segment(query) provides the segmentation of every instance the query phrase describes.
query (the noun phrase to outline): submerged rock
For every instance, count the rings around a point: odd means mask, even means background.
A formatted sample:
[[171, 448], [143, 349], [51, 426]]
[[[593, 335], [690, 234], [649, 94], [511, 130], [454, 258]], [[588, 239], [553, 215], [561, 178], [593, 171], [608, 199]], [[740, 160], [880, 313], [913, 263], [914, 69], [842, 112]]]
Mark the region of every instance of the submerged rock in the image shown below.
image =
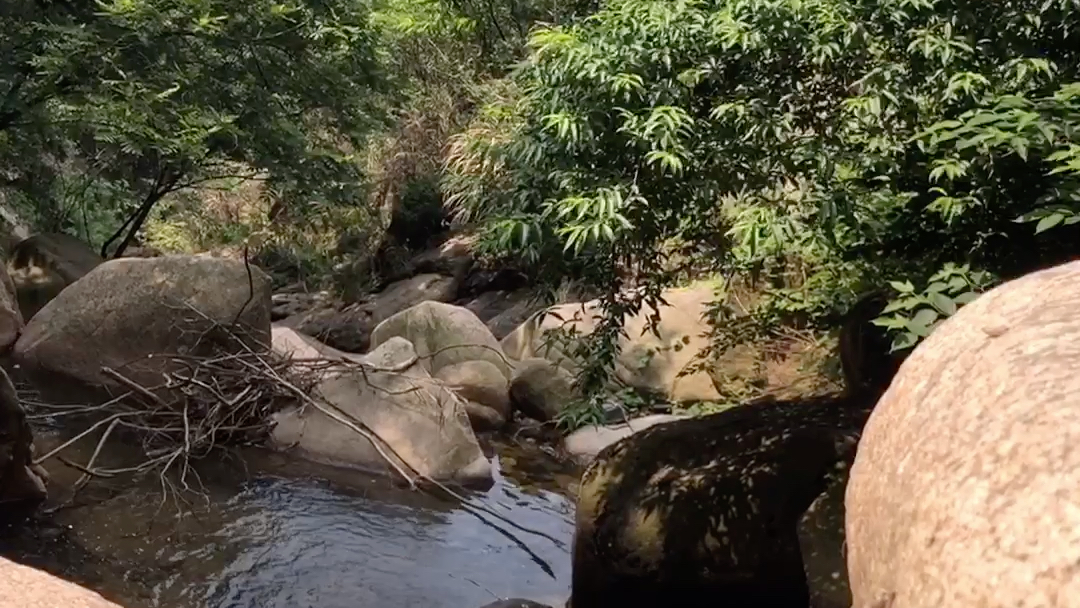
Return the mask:
[[39, 233], [31, 236], [15, 245], [9, 253], [7, 267], [14, 284], [23, 318], [28, 321], [43, 307], [67, 287], [105, 261], [84, 242], [77, 238], [63, 233]]
[[482, 608], [552, 608], [548, 606], [534, 601], [523, 599], [514, 598], [510, 599], [500, 600], [483, 606]]
[[99, 594], [44, 572], [0, 558], [0, 608], [121, 608], [120, 606], [105, 599]]
[[703, 417], [655, 425], [602, 450], [584, 473], [579, 492], [573, 559], [573, 608], [678, 606], [682, 608], [710, 608], [717, 605], [806, 608], [810, 598], [797, 527], [809, 507], [829, 486], [845, 474], [869, 409], [866, 403], [846, 398], [822, 398], [789, 402], [761, 401]]
[[[492, 465], [485, 457], [471, 428], [463, 401], [429, 374], [420, 363], [412, 344], [402, 338], [392, 338], [371, 353], [324, 376], [313, 393], [318, 405], [306, 404], [276, 414], [271, 441], [276, 448], [295, 452], [308, 459], [329, 464], [397, 474], [392, 465], [402, 466], [411, 475], [418, 473], [441, 482], [456, 482], [466, 486], [489, 487], [493, 482]], [[375, 433], [378, 447], [354, 427], [357, 421]]]
[[1080, 349], [1080, 262], [1073, 262], [1015, 279], [987, 292], [942, 323], [909, 357], [869, 418], [846, 495], [848, 563], [855, 606], [970, 608], [1064, 607], [1077, 605], [1080, 592]]
[[270, 344], [270, 280], [262, 271], [234, 259], [195, 256], [170, 256], [155, 258], [124, 258], [107, 261], [61, 292], [30, 320], [13, 349], [13, 355], [47, 399], [65, 402], [74, 397], [86, 398], [85, 391], [117, 395], [128, 389], [101, 369], [105, 365], [147, 388], [163, 384], [162, 374], [175, 365], [167, 355], [199, 356], [242, 351], [241, 342], [212, 329], [216, 327], [233, 327], [249, 348], [261, 348]]

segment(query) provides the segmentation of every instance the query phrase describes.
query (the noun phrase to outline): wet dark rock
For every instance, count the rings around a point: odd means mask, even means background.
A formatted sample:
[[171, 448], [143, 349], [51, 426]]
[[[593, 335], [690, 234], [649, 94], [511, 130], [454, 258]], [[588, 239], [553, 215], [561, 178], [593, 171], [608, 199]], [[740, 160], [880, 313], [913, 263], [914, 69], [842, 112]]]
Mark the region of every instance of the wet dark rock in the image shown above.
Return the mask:
[[891, 338], [884, 328], [875, 325], [871, 322], [881, 314], [890, 299], [885, 293], [875, 292], [861, 298], [845, 315], [839, 334], [839, 344], [842, 370], [847, 390], [854, 393], [881, 395], [889, 385], [909, 351], [891, 352]]
[[278, 321], [294, 315], [300, 314], [317, 309], [328, 308], [332, 296], [327, 292], [316, 292], [314, 293], [275, 293], [272, 298], [271, 321]]
[[486, 605], [481, 608], [550, 608], [552, 607], [529, 600], [513, 598], [513, 599], [500, 600]]
[[528, 276], [514, 269], [474, 268], [465, 279], [462, 286], [462, 297], [472, 297], [492, 291], [502, 291], [511, 292], [526, 287], [529, 282]]
[[811, 600], [798, 527], [812, 504], [829, 488], [843, 483], [870, 408], [866, 400], [848, 396], [789, 401], [763, 400], [708, 416], [652, 426], [602, 450], [583, 475], [579, 493], [573, 563], [573, 608], [678, 606], [682, 608], [713, 608], [721, 597], [724, 605], [806, 608]]
[[46, 497], [46, 475], [40, 466], [33, 465], [34, 450], [33, 437], [25, 412], [22, 408], [14, 386], [4, 370], [0, 368], [0, 517], [7, 517], [24, 508], [34, 506]]
[[281, 326], [291, 328], [310, 336], [336, 349], [352, 353], [364, 353], [370, 344], [370, 334], [375, 325], [370, 307], [361, 303], [338, 308], [332, 307], [318, 308], [289, 316], [279, 322]]
[[363, 353], [369, 349], [372, 333], [378, 324], [396, 314], [426, 301], [445, 302], [453, 300], [457, 292], [457, 280], [437, 274], [425, 274], [396, 282], [377, 294], [367, 297], [363, 301], [343, 306], [322, 306], [287, 317], [280, 322], [281, 326], [291, 328], [313, 337], [336, 349], [353, 353]]
[[84, 242], [77, 238], [63, 233], [39, 233], [21, 241], [8, 252], [7, 270], [14, 285], [23, 320], [27, 322], [43, 307], [60, 293], [63, 289], [77, 281], [103, 262], [102, 258]]
[[461, 299], [458, 303], [471, 311], [481, 319], [498, 339], [502, 339], [516, 329], [536, 312], [544, 308], [543, 304], [531, 289], [520, 289], [514, 291], [498, 290], [485, 292], [475, 296]]

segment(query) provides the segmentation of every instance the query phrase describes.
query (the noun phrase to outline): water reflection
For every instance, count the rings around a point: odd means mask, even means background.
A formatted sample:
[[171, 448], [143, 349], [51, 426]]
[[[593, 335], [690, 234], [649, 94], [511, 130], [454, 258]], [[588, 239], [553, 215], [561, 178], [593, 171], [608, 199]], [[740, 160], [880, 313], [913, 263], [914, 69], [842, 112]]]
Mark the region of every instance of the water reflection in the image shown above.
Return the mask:
[[[87, 584], [129, 608], [336, 608], [479, 607], [498, 597], [523, 596], [554, 602], [568, 596], [570, 561], [565, 547], [503, 525], [553, 568], [551, 578], [511, 540], [454, 504], [392, 485], [388, 480], [282, 459], [277, 455], [251, 450], [240, 460], [202, 465], [198, 470], [205, 500], [187, 505], [181, 518], [175, 504], [163, 502], [154, 481], [123, 492], [100, 483], [82, 505], [63, 510], [35, 524], [0, 536], [0, 552]], [[541, 488], [525, 491], [502, 478], [490, 491], [471, 496], [518, 524], [544, 532], [568, 544], [573, 531], [571, 503], [564, 496]]]

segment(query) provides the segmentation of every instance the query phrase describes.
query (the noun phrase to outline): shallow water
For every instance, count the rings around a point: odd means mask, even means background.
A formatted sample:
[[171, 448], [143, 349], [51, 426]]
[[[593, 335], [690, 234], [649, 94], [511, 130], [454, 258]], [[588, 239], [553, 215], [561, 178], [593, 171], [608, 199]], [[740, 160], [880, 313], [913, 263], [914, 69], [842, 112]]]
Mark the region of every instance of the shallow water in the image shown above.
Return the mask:
[[[129, 608], [410, 608], [477, 608], [498, 598], [525, 597], [560, 605], [569, 594], [570, 561], [567, 549], [573, 532], [572, 503], [558, 488], [559, 470], [527, 490], [500, 475], [493, 489], [469, 496], [515, 523], [550, 535], [561, 543], [515, 529], [488, 514], [480, 515], [512, 534], [537, 555], [531, 556], [512, 539], [457, 504], [395, 486], [387, 479], [295, 461], [254, 448], [230, 460], [205, 463], [198, 468], [202, 499], [181, 508], [173, 501], [162, 504], [159, 484], [150, 479], [134, 487], [100, 482], [81, 491], [74, 505], [0, 534], [0, 554], [48, 570], [88, 586]], [[62, 502], [78, 472], [53, 466], [53, 496]], [[538, 562], [543, 560], [554, 576], [547, 574]], [[38, 439], [47, 448], [49, 436]]]

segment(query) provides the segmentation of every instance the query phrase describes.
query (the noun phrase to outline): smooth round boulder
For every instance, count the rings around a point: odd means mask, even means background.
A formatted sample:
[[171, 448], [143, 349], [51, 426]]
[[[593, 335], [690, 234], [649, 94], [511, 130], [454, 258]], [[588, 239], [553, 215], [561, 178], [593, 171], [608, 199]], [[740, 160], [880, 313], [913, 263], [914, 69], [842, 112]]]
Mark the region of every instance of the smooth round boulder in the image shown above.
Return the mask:
[[847, 471], [869, 404], [846, 397], [784, 402], [760, 401], [703, 417], [654, 425], [602, 450], [583, 475], [579, 491], [573, 552], [572, 601], [573, 608], [649, 608], [668, 605], [683, 608], [711, 608], [717, 605], [804, 608], [811, 602], [797, 527], [811, 504]]
[[1014, 279], [980, 296], [944, 322], [907, 358], [868, 421], [846, 491], [848, 567], [855, 608], [1020, 608], [1076, 606], [1080, 593], [1080, 399], [1080, 262], [1073, 262]]
[[475, 430], [495, 430], [504, 426], [510, 414], [509, 383], [499, 368], [489, 361], [467, 361], [443, 367], [433, 376], [466, 401], [466, 409], [470, 422]]
[[417, 475], [439, 481], [486, 489], [493, 485], [493, 469], [475, 437], [461, 399], [432, 377], [420, 363], [412, 344], [403, 338], [393, 337], [370, 354], [346, 362], [335, 370], [326, 370], [312, 394], [313, 401], [274, 414], [275, 425], [270, 440], [272, 446], [316, 462], [399, 475], [402, 470], [412, 478]]
[[102, 369], [106, 366], [144, 387], [152, 389], [165, 383], [164, 375], [177, 365], [169, 355], [196, 357], [267, 348], [270, 344], [270, 280], [265, 273], [238, 260], [200, 256], [168, 256], [155, 258], [119, 258], [100, 265], [58, 294], [30, 320], [13, 348], [13, 356], [46, 399], [60, 402], [87, 397], [86, 392], [100, 392], [113, 397], [130, 388]]
[[394, 337], [402, 337], [414, 345], [424, 367], [432, 374], [437, 373], [443, 367], [466, 361], [488, 361], [494, 365], [509, 379], [511, 372], [510, 364], [492, 333], [474, 313], [462, 307], [429, 300], [395, 314], [380, 323], [372, 333], [371, 344], [373, 349]]

